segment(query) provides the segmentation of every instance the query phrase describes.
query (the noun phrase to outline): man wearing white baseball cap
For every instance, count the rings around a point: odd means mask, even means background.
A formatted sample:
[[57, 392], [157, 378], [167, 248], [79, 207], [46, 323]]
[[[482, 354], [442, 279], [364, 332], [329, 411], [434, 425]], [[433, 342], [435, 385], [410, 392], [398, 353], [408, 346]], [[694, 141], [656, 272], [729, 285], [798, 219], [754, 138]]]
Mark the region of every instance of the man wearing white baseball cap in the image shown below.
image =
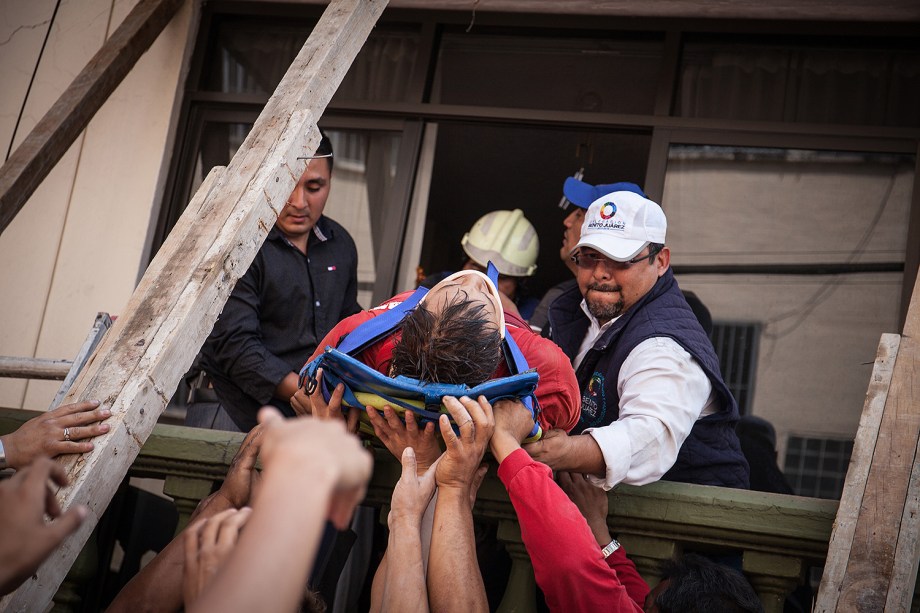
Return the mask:
[[526, 447], [533, 457], [555, 469], [582, 473], [607, 490], [621, 482], [640, 485], [661, 479], [747, 489], [750, 474], [733, 427], [738, 418], [737, 405], [721, 376], [718, 359], [710, 341], [681, 292], [670, 268], [670, 250], [665, 245], [667, 221], [660, 205], [632, 191], [617, 191], [599, 196], [587, 209], [580, 239], [571, 254], [576, 267], [577, 286], [566, 291], [549, 307], [549, 335], [573, 361], [582, 396], [580, 421], [572, 432], [589, 436], [568, 436], [562, 431], [549, 431], [542, 440]]

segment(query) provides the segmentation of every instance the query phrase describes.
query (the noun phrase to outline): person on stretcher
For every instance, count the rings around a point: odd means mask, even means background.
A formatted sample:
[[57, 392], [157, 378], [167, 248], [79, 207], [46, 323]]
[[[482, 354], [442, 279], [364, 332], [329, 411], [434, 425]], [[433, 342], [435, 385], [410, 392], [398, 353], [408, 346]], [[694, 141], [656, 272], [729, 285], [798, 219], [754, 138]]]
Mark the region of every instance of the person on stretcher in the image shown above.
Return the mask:
[[[579, 419], [580, 397], [574, 372], [568, 359], [554, 343], [533, 333], [527, 324], [514, 313], [503, 309], [499, 292], [487, 275], [477, 271], [461, 271], [436, 284], [403, 319], [396, 329], [354, 356], [364, 364], [391, 377], [402, 375], [421, 381], [476, 386], [484, 382], [512, 374], [502, 352], [503, 332], [509, 335], [520, 350], [530, 369], [537, 370], [539, 380], [534, 395], [538, 407], [537, 420], [542, 428], [570, 430]], [[405, 412], [405, 428], [401, 425], [399, 415], [389, 406], [368, 406], [367, 416], [377, 435], [385, 444], [387, 436], [417, 436], [427, 432], [433, 440], [435, 424], [429, 423], [420, 428], [419, 419], [410, 411]], [[319, 357], [327, 347], [338, 347], [346, 337], [364, 323], [398, 306], [411, 297], [412, 292], [405, 292], [386, 301], [377, 307], [348, 317], [335, 326], [319, 345], [310, 362]], [[323, 413], [330, 410], [330, 404], [338, 405], [317, 392], [309, 396], [302, 386], [290, 401], [297, 414]], [[349, 409], [345, 418], [353, 430], [357, 427], [361, 409]], [[336, 390], [335, 397], [341, 398], [342, 390]]]

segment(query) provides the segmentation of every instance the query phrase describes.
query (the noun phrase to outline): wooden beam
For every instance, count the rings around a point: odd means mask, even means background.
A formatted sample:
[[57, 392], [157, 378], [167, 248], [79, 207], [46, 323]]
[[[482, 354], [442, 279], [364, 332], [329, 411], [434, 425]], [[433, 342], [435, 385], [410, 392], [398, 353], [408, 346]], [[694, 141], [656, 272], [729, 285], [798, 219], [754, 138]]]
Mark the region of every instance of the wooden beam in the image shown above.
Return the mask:
[[[390, 6], [394, 8], [462, 11], [475, 24], [475, 13], [482, 12], [541, 13], [567, 15], [603, 15], [619, 17], [679, 18], [686, 19], [722, 19], [815, 21], [894, 22], [900, 23], [920, 21], [920, 5], [913, 0], [884, 0], [876, 3], [866, 0], [773, 0], [767, 3], [756, 0], [729, 0], [717, 2], [701, 2], [697, 0], [658, 0], [651, 2], [644, 0], [537, 0], [391, 0]], [[301, 0], [311, 4], [320, 4], [324, 0]]]
[[333, 0], [228, 167], [210, 174], [144, 276], [126, 308], [97, 349], [65, 401], [97, 398], [112, 409], [111, 432], [100, 439], [91, 453], [62, 461], [73, 483], [56, 494], [63, 509], [80, 503], [90, 507], [90, 517], [21, 588], [0, 602], [0, 611], [41, 610], [48, 604], [150, 432], [211, 329], [237, 279], [245, 273], [306, 165], [296, 159], [316, 151], [320, 136], [314, 120], [321, 115], [386, 4], [386, 0]]
[[[920, 284], [915, 286], [903, 333], [898, 342], [883, 407], [879, 415], [876, 403], [869, 403], [875, 384], [884, 385], [885, 374], [877, 362], [846, 481], [842, 499], [815, 610], [821, 612], [909, 610], [917, 569], [920, 517], [917, 513], [920, 479], [917, 466], [917, 451], [920, 444], [920, 405], [915, 390], [920, 388]], [[893, 344], [886, 334], [881, 342], [891, 348]]]
[[889, 390], [893, 370], [901, 338], [896, 334], [883, 334], [880, 341], [858, 429], [842, 494], [829, 544], [828, 553], [820, 586], [816, 611], [834, 611], [846, 568], [869, 473], [870, 467]]
[[67, 375], [72, 365], [72, 361], [51, 359], [4, 356], [0, 356], [0, 377], [34, 379], [63, 380]]
[[95, 114], [160, 34], [182, 4], [182, 0], [140, 0], [134, 8], [27, 136], [0, 169], [0, 234], [4, 231], [35, 190], [67, 151]]

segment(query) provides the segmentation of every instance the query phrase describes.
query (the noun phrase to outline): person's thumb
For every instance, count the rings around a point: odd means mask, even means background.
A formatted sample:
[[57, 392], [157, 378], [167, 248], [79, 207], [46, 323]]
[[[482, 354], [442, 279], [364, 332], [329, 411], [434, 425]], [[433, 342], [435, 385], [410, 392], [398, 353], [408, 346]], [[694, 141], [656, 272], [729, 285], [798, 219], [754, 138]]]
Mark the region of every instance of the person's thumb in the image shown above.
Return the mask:
[[402, 477], [407, 478], [416, 478], [417, 461], [414, 449], [411, 447], [406, 447], [403, 452], [401, 460], [402, 466]]

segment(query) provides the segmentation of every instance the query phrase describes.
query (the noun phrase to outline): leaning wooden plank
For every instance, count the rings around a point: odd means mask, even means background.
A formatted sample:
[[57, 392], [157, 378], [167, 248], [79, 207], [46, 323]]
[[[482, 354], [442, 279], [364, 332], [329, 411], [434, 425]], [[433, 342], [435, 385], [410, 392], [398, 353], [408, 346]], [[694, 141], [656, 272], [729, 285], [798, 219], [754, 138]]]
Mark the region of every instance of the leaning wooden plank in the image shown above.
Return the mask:
[[169, 22], [183, 0], [139, 0], [139, 2], [17, 148], [0, 169], [0, 233], [2, 233], [42, 181], [66, 152], [95, 114]]
[[885, 611], [907, 611], [911, 608], [920, 562], [920, 441], [913, 457], [913, 469], [908, 490], [907, 500], [902, 514], [900, 530], [895, 555], [895, 563]]
[[[139, 339], [129, 351], [143, 346], [144, 351], [126, 381], [113, 397], [103, 395], [111, 386], [104, 373], [85, 384], [77, 394], [80, 398], [103, 397], [112, 410], [112, 430], [92, 452], [65, 464], [73, 482], [58, 492], [58, 498], [64, 508], [80, 503], [90, 507], [90, 518], [46, 562], [35, 575], [4, 602], [4, 610], [14, 611], [42, 609], [51, 599], [153, 427], [182, 375], [188, 368], [238, 278], [253, 258], [270, 226], [265, 221], [275, 215], [270, 204], [280, 209], [293, 187], [289, 168], [297, 165], [296, 157], [308, 154], [307, 148], [318, 143], [319, 135], [309, 111], [296, 111], [273, 152], [268, 157], [252, 183], [256, 189], [245, 194], [237, 207], [237, 212], [222, 230], [172, 309], [163, 314], [153, 333]], [[124, 372], [112, 378], [118, 382], [125, 378]]]
[[828, 549], [828, 554], [818, 594], [815, 611], [829, 613], [836, 610], [839, 592], [846, 568], [873, 456], [900, 342], [900, 334], [883, 334], [880, 341], [847, 473], [843, 491]]
[[837, 611], [884, 611], [895, 574], [897, 541], [902, 528], [901, 520], [907, 501], [915, 453], [920, 437], [920, 404], [916, 392], [920, 385], [920, 284], [915, 284], [910, 306], [900, 344], [868, 479], [837, 607]]
[[[90, 518], [39, 570], [38, 574], [0, 603], [0, 609], [13, 611], [41, 609], [48, 603], [162, 411], [168, 399], [203, 342], [237, 279], [245, 272], [306, 164], [295, 159], [314, 151], [320, 138], [310, 110], [322, 112], [386, 4], [385, 0], [334, 0], [283, 80], [256, 125], [207, 198], [215, 215], [227, 219], [186, 283], [177, 294], [168, 289], [174, 285], [170, 273], [187, 274], [187, 265], [161, 264], [158, 278], [140, 285], [151, 290], [148, 296], [154, 304], [132, 298], [132, 307], [122, 314], [67, 400], [98, 397], [113, 408], [112, 431], [100, 441], [92, 453], [64, 463], [74, 483], [57, 493], [63, 508], [79, 503], [90, 506]], [[271, 141], [278, 141], [269, 153], [252, 151]], [[176, 299], [167, 309], [168, 300], [156, 301], [160, 291]]]
[[[912, 463], [913, 467], [903, 510], [895, 555], [894, 567], [885, 611], [910, 611], [920, 564], [920, 435], [917, 436], [918, 441], [913, 453]], [[904, 328], [904, 336], [911, 338], [913, 344], [920, 335], [920, 282], [915, 282]], [[913, 385], [908, 389], [916, 390], [920, 384], [920, 356], [915, 355], [911, 370]], [[907, 400], [914, 406], [920, 403], [917, 393], [913, 391]], [[909, 453], [906, 459], [910, 460]]]
[[[233, 211], [224, 201], [227, 194], [239, 194], [245, 189], [276, 135], [279, 118], [287, 118], [296, 108], [309, 109], [316, 118], [320, 117], [385, 5], [387, 0], [335, 0], [328, 7], [260, 115], [251, 131], [218, 181], [214, 194], [202, 196], [199, 191], [189, 208], [193, 208], [195, 217], [184, 215], [169, 236], [130, 300], [117, 325], [107, 334], [96, 354], [107, 358], [91, 359], [80, 378], [94, 378], [104, 371], [111, 377], [123, 376], [113, 387], [122, 386], [145, 348], [138, 344], [150, 331], [145, 314], [162, 312], [172, 308], [181, 290], [210, 244], [204, 237], [214, 237]], [[127, 345], [137, 347], [132, 351], [113, 351], [113, 347]], [[173, 250], [186, 254], [180, 261], [172, 257]], [[138, 313], [129, 321], [125, 320], [128, 313]], [[194, 227], [198, 232], [187, 232]]]

